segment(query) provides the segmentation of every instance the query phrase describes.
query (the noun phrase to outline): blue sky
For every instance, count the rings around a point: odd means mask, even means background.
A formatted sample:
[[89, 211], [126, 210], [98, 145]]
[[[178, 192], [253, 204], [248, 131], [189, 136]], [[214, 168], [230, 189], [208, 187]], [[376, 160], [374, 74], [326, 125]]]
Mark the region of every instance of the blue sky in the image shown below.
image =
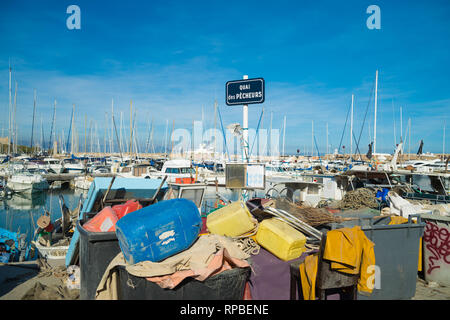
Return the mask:
[[[97, 134], [102, 142], [105, 125], [105, 113], [110, 111], [113, 98], [116, 120], [123, 111], [124, 124], [128, 126], [130, 99], [137, 113], [137, 131], [142, 141], [146, 139], [149, 118], [155, 121], [154, 141], [163, 140], [167, 121], [176, 128], [192, 129], [192, 120], [201, 120], [202, 108], [208, 125], [213, 125], [214, 99], [218, 101], [224, 125], [242, 121], [242, 109], [225, 105], [225, 82], [240, 79], [246, 74], [252, 77], [263, 77], [266, 82], [266, 99], [264, 105], [249, 105], [249, 126], [255, 129], [263, 106], [265, 111], [263, 126], [267, 128], [273, 111], [273, 128], [280, 128], [286, 115], [286, 153], [311, 149], [311, 122], [314, 121], [315, 137], [322, 154], [326, 146], [326, 124], [329, 131], [329, 143], [333, 149], [339, 146], [352, 92], [355, 96], [354, 133], [359, 136], [377, 68], [379, 72], [377, 127], [377, 152], [392, 152], [400, 136], [400, 106], [403, 111], [403, 133], [411, 117], [411, 152], [416, 152], [420, 141], [424, 139], [424, 151], [442, 153], [444, 121], [447, 125], [446, 151], [450, 146], [449, 113], [450, 107], [449, 76], [450, 2], [446, 1], [211, 1], [16, 1], [0, 2], [0, 135], [7, 126], [8, 96], [8, 62], [13, 66], [13, 79], [18, 85], [17, 101], [19, 136], [25, 143], [30, 141], [33, 104], [33, 89], [37, 91], [36, 131], [40, 131], [41, 116], [46, 140], [49, 134], [54, 100], [57, 100], [57, 134], [68, 133], [72, 106], [76, 108], [76, 127], [83, 136], [85, 115], [97, 128]], [[372, 98], [360, 143], [361, 152], [367, 152], [368, 139], [373, 139], [373, 102]], [[67, 6], [77, 4], [81, 10], [81, 30], [69, 30], [66, 26]], [[369, 30], [366, 25], [368, 5], [377, 4], [381, 10], [381, 30]], [[349, 147], [349, 127], [348, 123], [342, 144]]]

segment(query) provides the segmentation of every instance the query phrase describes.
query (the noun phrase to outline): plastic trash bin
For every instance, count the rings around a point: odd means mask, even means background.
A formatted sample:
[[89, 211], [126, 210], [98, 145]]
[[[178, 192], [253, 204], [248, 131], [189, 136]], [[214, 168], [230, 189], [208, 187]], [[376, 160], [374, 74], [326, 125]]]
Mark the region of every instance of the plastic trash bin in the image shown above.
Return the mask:
[[119, 273], [118, 296], [118, 300], [242, 300], [246, 283], [250, 276], [251, 271], [250, 267], [242, 268], [235, 268], [224, 271], [203, 281], [199, 281], [190, 277], [183, 280], [179, 285], [172, 289], [165, 289], [143, 277], [137, 277], [127, 272], [125, 266], [118, 266]]
[[89, 219], [87, 218], [77, 222], [77, 229], [80, 235], [79, 253], [80, 265], [80, 299], [85, 300], [94, 300], [97, 287], [107, 267], [111, 261], [120, 251], [118, 240], [115, 232], [89, 232], [81, 226]]
[[442, 286], [450, 286], [450, 217], [442, 216], [434, 214], [422, 214], [421, 217], [426, 224], [423, 239], [423, 268], [425, 280], [428, 282], [435, 282]]
[[[346, 221], [343, 223], [332, 223], [332, 229], [359, 225], [369, 239], [375, 244], [374, 249], [376, 264], [374, 271], [375, 281], [375, 286], [371, 295], [369, 296], [358, 294], [357, 298], [361, 300], [405, 300], [410, 299], [415, 295], [418, 270], [420, 239], [424, 233], [425, 224], [421, 220], [420, 215], [409, 215], [407, 223], [401, 224], [389, 225], [390, 217], [385, 217], [377, 219], [371, 218]], [[410, 219], [417, 218], [416, 224]]]

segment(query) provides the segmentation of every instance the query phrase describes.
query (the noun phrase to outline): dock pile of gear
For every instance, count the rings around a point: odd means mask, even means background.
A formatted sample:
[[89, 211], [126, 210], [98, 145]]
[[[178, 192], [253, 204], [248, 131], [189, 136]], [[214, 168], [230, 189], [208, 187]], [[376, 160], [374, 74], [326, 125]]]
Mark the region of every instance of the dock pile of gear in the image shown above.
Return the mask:
[[[450, 205], [434, 205], [406, 200], [393, 191], [360, 188], [352, 192], [347, 192], [343, 199], [315, 207], [305, 206], [287, 197], [242, 199], [235, 201], [217, 201], [214, 209], [202, 214], [200, 205], [192, 195], [204, 190], [201, 185], [191, 184], [189, 196], [183, 198], [181, 190], [174, 191], [174, 186], [149, 179], [143, 182], [152, 186], [152, 197], [142, 197], [124, 187], [129, 181], [125, 178], [112, 187], [114, 179], [109, 183], [96, 179], [80, 213], [66, 258], [68, 285], [80, 289], [80, 299], [114, 300], [119, 299], [224, 299], [228, 300], [293, 299], [336, 299], [410, 299], [414, 296], [417, 276], [434, 269], [427, 248], [433, 231], [426, 231], [436, 224], [441, 228], [448, 228]], [[380, 271], [384, 278], [377, 278]], [[397, 258], [391, 259], [393, 251]]]

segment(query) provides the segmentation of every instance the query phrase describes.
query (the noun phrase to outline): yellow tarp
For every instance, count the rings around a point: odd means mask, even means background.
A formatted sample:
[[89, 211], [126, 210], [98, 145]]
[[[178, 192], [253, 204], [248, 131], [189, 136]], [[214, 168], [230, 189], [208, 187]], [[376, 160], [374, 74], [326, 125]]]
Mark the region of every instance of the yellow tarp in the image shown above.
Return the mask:
[[[323, 259], [330, 261], [332, 269], [338, 271], [350, 274], [360, 274], [358, 285], [358, 291], [368, 293], [372, 293], [372, 287], [368, 286], [368, 281], [371, 274], [368, 273], [368, 267], [375, 264], [374, 244], [365, 235], [359, 226], [351, 228], [344, 228], [328, 231], [327, 238], [323, 255]], [[313, 255], [307, 257], [300, 267], [301, 282], [304, 299], [309, 300], [315, 299], [315, 283], [317, 274], [318, 260], [318, 255]]]

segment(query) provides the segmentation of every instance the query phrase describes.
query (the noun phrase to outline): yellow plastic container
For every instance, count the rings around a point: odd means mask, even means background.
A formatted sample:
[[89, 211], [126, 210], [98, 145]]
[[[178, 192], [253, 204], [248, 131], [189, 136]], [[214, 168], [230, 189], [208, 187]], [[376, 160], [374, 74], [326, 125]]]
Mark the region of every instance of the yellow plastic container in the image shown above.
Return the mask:
[[306, 238], [302, 233], [290, 226], [285, 222], [274, 218], [263, 220], [259, 225], [256, 235], [256, 242], [280, 259], [286, 261], [300, 257], [305, 250]]
[[236, 237], [244, 234], [254, 229], [257, 222], [252, 216], [244, 202], [240, 201], [236, 201], [217, 210], [208, 215], [206, 223], [208, 229], [210, 233], [232, 237]]

